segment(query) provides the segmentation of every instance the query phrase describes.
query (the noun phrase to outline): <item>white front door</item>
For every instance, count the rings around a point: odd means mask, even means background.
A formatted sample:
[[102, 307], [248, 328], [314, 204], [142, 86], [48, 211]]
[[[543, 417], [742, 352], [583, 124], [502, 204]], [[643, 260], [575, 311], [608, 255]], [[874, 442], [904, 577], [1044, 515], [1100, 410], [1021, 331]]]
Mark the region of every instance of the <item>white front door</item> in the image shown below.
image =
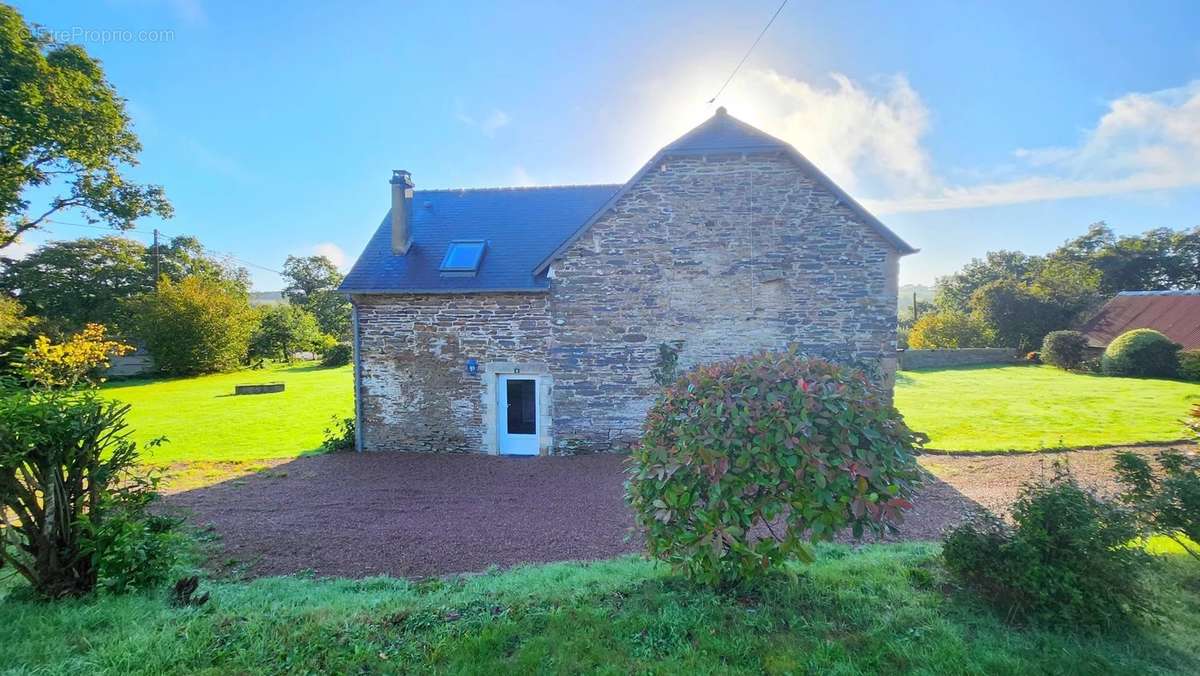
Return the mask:
[[538, 421], [537, 381], [532, 377], [513, 375], [499, 375], [497, 383], [498, 396], [497, 419], [498, 443], [499, 453], [509, 455], [537, 455], [539, 451], [538, 444]]

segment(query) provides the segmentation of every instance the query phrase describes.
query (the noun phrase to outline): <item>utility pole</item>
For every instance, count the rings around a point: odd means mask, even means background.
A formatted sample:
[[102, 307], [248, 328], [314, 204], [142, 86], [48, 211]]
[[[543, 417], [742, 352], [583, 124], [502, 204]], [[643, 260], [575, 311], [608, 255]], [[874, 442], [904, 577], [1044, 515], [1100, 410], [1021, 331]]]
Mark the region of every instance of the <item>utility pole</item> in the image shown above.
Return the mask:
[[917, 298], [917, 293], [914, 289], [913, 296], [913, 318], [914, 324], [918, 320]]
[[158, 290], [160, 274], [160, 259], [159, 236], [159, 231], [156, 227], [153, 231], [153, 247], [154, 269], [154, 286], [156, 291]]

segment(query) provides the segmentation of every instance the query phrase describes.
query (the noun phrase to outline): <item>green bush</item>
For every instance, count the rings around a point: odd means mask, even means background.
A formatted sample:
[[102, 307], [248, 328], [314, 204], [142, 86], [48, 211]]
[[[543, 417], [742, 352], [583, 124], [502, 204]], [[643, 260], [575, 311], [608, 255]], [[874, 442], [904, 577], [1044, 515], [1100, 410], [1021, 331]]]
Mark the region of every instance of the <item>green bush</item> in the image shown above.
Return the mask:
[[1053, 476], [1025, 484], [1013, 508], [1013, 527], [987, 512], [948, 533], [942, 551], [947, 569], [1014, 621], [1027, 621], [1063, 629], [1078, 627], [1088, 629], [1111, 628], [1149, 610], [1148, 593], [1143, 577], [1151, 557], [1132, 543], [1139, 533], [1133, 513], [1097, 497], [1080, 486], [1064, 466], [1056, 463]]
[[1109, 344], [1104, 353], [1101, 364], [1105, 375], [1153, 377], [1175, 377], [1178, 373], [1178, 353], [1181, 347], [1159, 332], [1151, 329], [1135, 329], [1120, 335]]
[[37, 392], [9, 391], [0, 396], [0, 513], [7, 515], [0, 523], [0, 559], [28, 580], [35, 592], [47, 598], [82, 595], [92, 591], [98, 583], [116, 590], [144, 586], [160, 579], [172, 561], [172, 549], [167, 546], [163, 524], [146, 516], [144, 508], [155, 495], [155, 481], [140, 472], [136, 445], [124, 420], [130, 406], [102, 399], [94, 390]]
[[625, 490], [651, 554], [694, 580], [717, 586], [754, 578], [792, 558], [811, 560], [809, 541], [826, 540], [848, 527], [859, 537], [866, 531], [878, 533], [900, 522], [921, 475], [912, 453], [924, 436], [911, 432], [880, 390], [862, 370], [787, 353], [764, 353], [693, 369], [667, 388], [646, 416], [642, 441], [633, 451]]
[[154, 588], [167, 580], [185, 546], [186, 538], [179, 530], [179, 521], [165, 516], [148, 513], [147, 506], [158, 494], [148, 490], [136, 496], [124, 496], [107, 501], [102, 519], [95, 525], [88, 519], [84, 520], [84, 551], [94, 556], [98, 585], [115, 594]]
[[331, 367], [343, 366], [351, 363], [353, 356], [353, 349], [351, 345], [347, 343], [337, 343], [325, 351], [322, 357], [322, 366]]
[[1179, 376], [1185, 380], [1194, 381], [1200, 381], [1200, 350], [1187, 350], [1179, 353]]
[[[1165, 449], [1156, 456], [1161, 471], [1156, 474], [1147, 459], [1132, 452], [1124, 452], [1117, 455], [1115, 468], [1118, 481], [1122, 488], [1121, 499], [1136, 512], [1147, 533], [1165, 535], [1173, 540], [1192, 556], [1200, 560], [1200, 459], [1173, 449]], [[1200, 405], [1193, 410], [1193, 417], [1200, 420]]]
[[327, 451], [336, 451], [352, 449], [356, 446], [356, 423], [354, 417], [340, 418], [334, 415], [331, 419], [331, 426], [324, 430], [325, 436], [322, 442], [322, 448]]
[[1062, 330], [1048, 333], [1043, 340], [1040, 357], [1043, 362], [1066, 370], [1076, 370], [1081, 367], [1087, 357], [1087, 339], [1083, 334], [1077, 331]]
[[246, 359], [251, 339], [258, 322], [258, 314], [249, 306], [247, 294], [230, 284], [207, 278], [192, 276], [175, 283], [164, 277], [157, 291], [139, 296], [129, 301], [128, 308], [134, 335], [144, 343], [159, 369], [170, 374], [180, 375], [236, 370]]

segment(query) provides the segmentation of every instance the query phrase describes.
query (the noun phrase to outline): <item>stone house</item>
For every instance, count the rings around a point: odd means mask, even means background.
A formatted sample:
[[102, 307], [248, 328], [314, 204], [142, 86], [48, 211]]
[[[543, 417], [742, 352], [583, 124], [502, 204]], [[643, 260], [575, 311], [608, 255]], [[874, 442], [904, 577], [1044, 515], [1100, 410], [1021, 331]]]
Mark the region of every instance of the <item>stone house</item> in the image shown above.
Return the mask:
[[795, 344], [805, 353], [879, 364], [890, 389], [895, 356], [898, 260], [914, 251], [790, 146], [718, 110], [712, 118], [658, 152], [626, 184], [493, 189], [415, 190], [410, 172], [396, 170], [391, 180], [391, 209], [340, 288], [353, 302], [357, 430], [360, 450], [459, 451], [510, 454], [544, 454], [617, 449], [634, 439], [656, 391], [654, 372], [660, 361], [660, 344], [678, 345], [679, 367]]

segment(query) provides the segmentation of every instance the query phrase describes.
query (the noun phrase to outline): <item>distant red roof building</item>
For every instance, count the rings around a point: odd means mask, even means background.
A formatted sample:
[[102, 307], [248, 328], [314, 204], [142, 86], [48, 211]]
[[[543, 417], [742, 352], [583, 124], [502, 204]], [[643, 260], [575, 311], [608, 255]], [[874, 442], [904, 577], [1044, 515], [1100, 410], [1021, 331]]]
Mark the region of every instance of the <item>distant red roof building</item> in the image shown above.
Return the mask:
[[1183, 346], [1185, 350], [1200, 349], [1200, 290], [1183, 291], [1146, 291], [1122, 292], [1110, 300], [1079, 329], [1086, 335], [1090, 347], [1105, 348], [1113, 339], [1127, 331], [1140, 328], [1149, 328], [1159, 331]]

